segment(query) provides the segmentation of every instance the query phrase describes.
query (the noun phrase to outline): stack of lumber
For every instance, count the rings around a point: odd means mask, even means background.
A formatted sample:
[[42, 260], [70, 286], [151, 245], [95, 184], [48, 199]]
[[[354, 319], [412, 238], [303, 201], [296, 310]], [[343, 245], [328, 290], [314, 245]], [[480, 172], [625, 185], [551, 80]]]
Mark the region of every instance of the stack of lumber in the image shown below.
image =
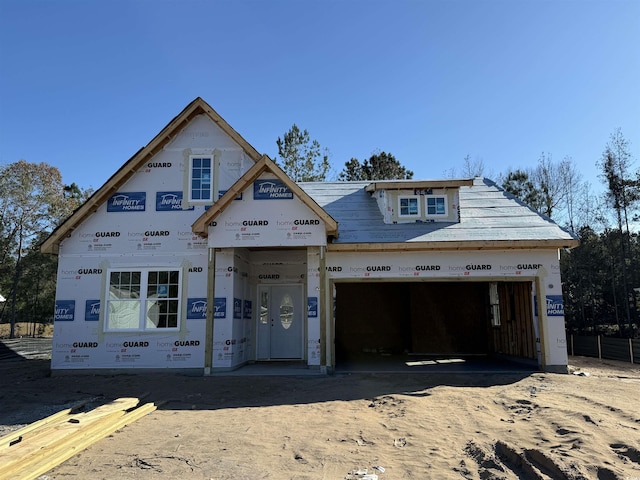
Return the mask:
[[158, 407], [153, 403], [147, 403], [141, 406], [139, 398], [120, 398], [86, 412], [76, 413], [83, 403], [59, 412], [0, 438], [0, 480], [34, 479], [101, 439], [130, 423], [154, 411]]

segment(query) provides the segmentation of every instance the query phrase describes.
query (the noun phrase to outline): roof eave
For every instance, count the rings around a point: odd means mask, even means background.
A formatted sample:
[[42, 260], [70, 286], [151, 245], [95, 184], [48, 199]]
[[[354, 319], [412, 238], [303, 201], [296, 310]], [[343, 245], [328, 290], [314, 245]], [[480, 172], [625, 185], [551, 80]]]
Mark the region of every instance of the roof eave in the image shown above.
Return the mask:
[[573, 248], [579, 245], [579, 240], [552, 239], [554, 240], [500, 240], [436, 241], [419, 242], [361, 243], [332, 243], [327, 245], [327, 252], [377, 252], [400, 251], [415, 251], [436, 250], [440, 251], [469, 250], [503, 250], [526, 249], [550, 249]]

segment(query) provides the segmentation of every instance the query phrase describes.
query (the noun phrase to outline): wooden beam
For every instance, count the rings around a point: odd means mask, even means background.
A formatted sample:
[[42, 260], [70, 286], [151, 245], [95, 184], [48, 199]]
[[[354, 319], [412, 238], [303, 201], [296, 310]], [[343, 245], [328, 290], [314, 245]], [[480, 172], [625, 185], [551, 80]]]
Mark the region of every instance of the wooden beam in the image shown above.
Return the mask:
[[[152, 403], [136, 408], [139, 402], [138, 398], [121, 398], [88, 412], [72, 415], [72, 409], [66, 409], [20, 430], [24, 433], [17, 443], [11, 443], [0, 451], [0, 480], [35, 478], [107, 435], [155, 410], [157, 406]], [[13, 438], [19, 432], [13, 432]]]
[[5, 449], [22, 441], [29, 437], [29, 434], [46, 426], [50, 426], [56, 423], [64, 422], [68, 420], [70, 414], [73, 414], [77, 410], [88, 403], [88, 400], [76, 404], [69, 408], [60, 411], [45, 418], [30, 424], [18, 430], [11, 432], [4, 436], [0, 437], [0, 452]]
[[47, 472], [108, 435], [113, 433], [127, 425], [151, 413], [157, 409], [157, 405], [152, 403], [148, 403], [120, 417], [114, 421], [106, 422], [108, 421], [101, 422], [93, 431], [85, 433], [82, 438], [76, 440], [72, 447], [58, 452], [57, 455], [42, 459], [29, 465], [26, 465], [21, 469], [15, 472], [16, 476], [10, 478], [15, 479], [26, 478], [35, 478]]

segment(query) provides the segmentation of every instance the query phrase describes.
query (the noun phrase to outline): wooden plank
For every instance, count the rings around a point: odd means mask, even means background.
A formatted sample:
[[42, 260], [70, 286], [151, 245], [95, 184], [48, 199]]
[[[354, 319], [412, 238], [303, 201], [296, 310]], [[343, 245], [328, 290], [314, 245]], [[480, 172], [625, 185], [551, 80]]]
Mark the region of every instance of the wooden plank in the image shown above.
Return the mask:
[[49, 426], [55, 423], [64, 422], [68, 420], [68, 416], [80, 408], [87, 404], [89, 400], [78, 403], [69, 408], [60, 411], [45, 418], [32, 423], [18, 430], [11, 432], [4, 436], [0, 437], [0, 451], [18, 443], [29, 437], [29, 434], [34, 431], [42, 428], [45, 426]]
[[[45, 473], [88, 447], [99, 440], [133, 422], [151, 413], [157, 409], [157, 405], [153, 403], [148, 403], [135, 409], [114, 421], [108, 422], [104, 421], [99, 424], [101, 428], [97, 428], [90, 433], [88, 432], [81, 438], [76, 439], [75, 443], [68, 448], [63, 449], [56, 454], [43, 458], [39, 461], [30, 463], [13, 472], [14, 476], [6, 478], [11, 478], [15, 480], [35, 478]], [[0, 479], [4, 480], [1, 476]]]
[[88, 412], [83, 412], [71, 415], [69, 421], [72, 423], [88, 423], [117, 411], [124, 411], [135, 408], [140, 403], [140, 399], [135, 397], [122, 397], [103, 405], [99, 406]]
[[74, 443], [78, 441], [79, 432], [83, 432], [83, 435], [91, 435], [95, 431], [100, 429], [104, 423], [113, 424], [117, 418], [125, 415], [124, 410], [100, 417], [90, 424], [78, 424], [66, 422], [50, 428], [44, 428], [38, 436], [34, 436], [27, 441], [15, 445], [10, 449], [0, 454], [0, 480], [5, 480], [21, 478], [30, 478], [17, 475], [19, 471], [30, 465], [41, 461], [45, 458], [54, 457], [63, 452], [74, 448]]
[[6, 469], [11, 469], [13, 465], [20, 464], [27, 461], [40, 452], [47, 449], [52, 445], [66, 445], [65, 438], [70, 437], [81, 429], [88, 428], [106, 419], [124, 415], [126, 411], [138, 405], [139, 398], [120, 398], [107, 404], [98, 407], [88, 412], [59, 416], [51, 422], [45, 422], [35, 426], [20, 442], [10, 444], [9, 448], [1, 449], [0, 454], [0, 478], [2, 478], [2, 472]]

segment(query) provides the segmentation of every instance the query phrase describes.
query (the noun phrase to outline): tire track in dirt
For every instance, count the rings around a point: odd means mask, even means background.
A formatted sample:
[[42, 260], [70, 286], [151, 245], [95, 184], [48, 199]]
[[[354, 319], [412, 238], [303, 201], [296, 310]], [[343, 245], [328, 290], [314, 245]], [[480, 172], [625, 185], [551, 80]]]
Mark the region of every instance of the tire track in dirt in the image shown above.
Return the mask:
[[[621, 427], [636, 430], [635, 424], [639, 420], [632, 414], [626, 413], [618, 408], [578, 394], [565, 394], [562, 402], [547, 401], [543, 392], [537, 390], [529, 398], [519, 398], [513, 390], [497, 395], [493, 402], [507, 415], [500, 420], [514, 425], [508, 432], [519, 431], [521, 440], [530, 435], [521, 435], [526, 430], [537, 432], [532, 436], [533, 444], [506, 441], [501, 439], [493, 442], [469, 440], [463, 450], [466, 456], [454, 470], [465, 478], [538, 480], [542, 479], [577, 480], [597, 479], [602, 480], [633, 478], [628, 476], [630, 472], [640, 472], [640, 451], [631, 444], [632, 438], [621, 441], [617, 440]], [[610, 462], [603, 459], [610, 456], [607, 451], [614, 454], [621, 462]], [[603, 461], [596, 464], [594, 458]], [[570, 403], [564, 400], [570, 396]], [[562, 420], [558, 421], [558, 411]]]

